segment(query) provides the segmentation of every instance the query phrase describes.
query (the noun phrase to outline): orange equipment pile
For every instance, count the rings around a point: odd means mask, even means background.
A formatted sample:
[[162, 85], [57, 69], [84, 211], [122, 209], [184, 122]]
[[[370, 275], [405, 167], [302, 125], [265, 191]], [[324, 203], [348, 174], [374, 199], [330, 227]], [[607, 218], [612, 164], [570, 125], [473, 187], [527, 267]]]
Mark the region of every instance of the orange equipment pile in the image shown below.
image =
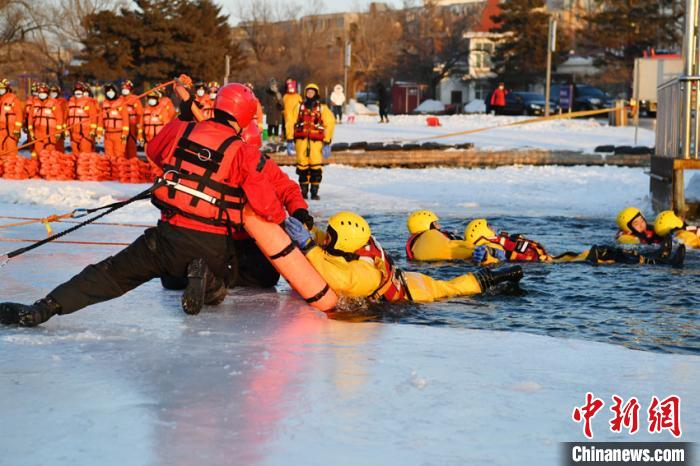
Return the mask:
[[3, 178], [17, 180], [21, 180], [38, 177], [39, 173], [39, 161], [35, 158], [31, 159], [17, 156], [4, 157], [2, 161], [3, 169]]
[[77, 179], [83, 181], [106, 181], [114, 179], [112, 175], [112, 169], [110, 160], [97, 153], [92, 152], [90, 153], [82, 153], [78, 154], [77, 163]]
[[64, 181], [76, 179], [76, 159], [75, 155], [62, 153], [54, 150], [42, 150], [38, 156], [39, 162], [39, 174], [43, 179], [50, 180]]
[[154, 177], [153, 176], [151, 167], [149, 163], [142, 161], [137, 158], [125, 159], [127, 158], [120, 158], [112, 161], [112, 173], [115, 179], [122, 183], [145, 183], [152, 182]]

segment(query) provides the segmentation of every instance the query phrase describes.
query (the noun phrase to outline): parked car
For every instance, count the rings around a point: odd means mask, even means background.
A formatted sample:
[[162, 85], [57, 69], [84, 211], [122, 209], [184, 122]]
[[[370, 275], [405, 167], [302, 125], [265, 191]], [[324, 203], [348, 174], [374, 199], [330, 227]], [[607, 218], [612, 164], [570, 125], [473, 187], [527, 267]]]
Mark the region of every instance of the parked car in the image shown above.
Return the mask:
[[[593, 110], [612, 107], [614, 105], [612, 97], [605, 92], [598, 88], [587, 84], [575, 84], [574, 94], [573, 111]], [[567, 86], [566, 84], [553, 84], [551, 90], [551, 98], [559, 104], [560, 94], [561, 87]]]
[[[506, 95], [506, 106], [498, 113], [512, 115], [543, 115], [545, 110], [545, 99], [544, 95], [531, 92], [511, 92]], [[550, 113], [558, 112], [558, 107], [554, 101], [550, 100]]]

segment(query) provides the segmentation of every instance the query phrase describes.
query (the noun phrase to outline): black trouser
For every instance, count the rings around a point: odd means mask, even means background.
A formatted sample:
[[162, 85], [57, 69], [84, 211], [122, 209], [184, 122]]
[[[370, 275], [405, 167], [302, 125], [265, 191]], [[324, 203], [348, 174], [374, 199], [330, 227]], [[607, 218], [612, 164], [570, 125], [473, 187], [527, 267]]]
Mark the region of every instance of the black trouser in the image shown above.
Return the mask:
[[158, 226], [147, 230], [130, 245], [115, 255], [96, 264], [90, 265], [68, 281], [54, 289], [49, 295], [61, 305], [61, 314], [68, 314], [89, 305], [109, 300], [120, 296], [154, 278], [164, 276], [186, 276], [188, 263], [197, 258], [203, 258], [212, 272], [219, 279], [210, 281], [205, 297], [205, 303], [210, 303], [218, 297], [217, 293], [224, 285], [229, 259], [226, 236], [176, 227], [160, 221]]
[[[234, 278], [237, 274], [230, 274], [231, 278], [227, 283], [229, 287], [240, 286], [260, 287], [264, 288], [269, 287], [273, 287], [279, 281], [280, 275], [258, 247], [253, 239], [235, 240], [234, 244], [238, 265], [238, 270], [237, 279]], [[187, 277], [183, 275], [181, 276], [165, 276], [161, 277], [161, 282], [164, 288], [176, 290], [183, 289], [187, 286]]]
[[279, 123], [272, 123], [268, 124], [268, 135], [269, 137], [274, 136], [278, 136], [280, 135], [279, 131], [280, 125]]
[[341, 121], [342, 119], [342, 106], [340, 105], [333, 105], [332, 107], [332, 111], [335, 117], [338, 121]]
[[380, 121], [384, 121], [386, 119], [387, 122], [388, 120], [388, 114], [387, 107], [384, 105], [380, 105], [379, 108]]

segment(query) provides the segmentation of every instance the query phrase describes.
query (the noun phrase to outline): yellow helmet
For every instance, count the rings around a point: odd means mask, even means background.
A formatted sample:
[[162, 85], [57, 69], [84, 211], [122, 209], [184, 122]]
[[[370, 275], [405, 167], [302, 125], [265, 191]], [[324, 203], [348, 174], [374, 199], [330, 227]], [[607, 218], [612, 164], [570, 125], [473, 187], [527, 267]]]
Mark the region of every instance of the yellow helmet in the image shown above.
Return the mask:
[[464, 234], [467, 244], [473, 247], [478, 246], [497, 236], [495, 232], [490, 228], [486, 219], [481, 218], [473, 220], [469, 223], [465, 229]]
[[371, 234], [371, 230], [369, 225], [363, 217], [351, 212], [339, 212], [329, 218], [327, 231], [329, 242], [329, 248], [348, 253], [353, 253], [365, 245], [369, 241]]
[[617, 219], [617, 223], [620, 230], [626, 233], [633, 233], [631, 226], [632, 221], [639, 216], [642, 215], [640, 210], [635, 207], [628, 207], [619, 212]]
[[407, 220], [407, 227], [411, 235], [426, 231], [430, 229], [433, 223], [439, 220], [438, 216], [434, 212], [427, 210], [419, 210], [410, 214]]
[[684, 223], [682, 219], [676, 215], [673, 211], [669, 210], [660, 213], [656, 218], [654, 225], [654, 230], [659, 237], [664, 237], [676, 230], [684, 227]]
[[317, 95], [320, 94], [320, 90], [318, 85], [313, 83], [308, 83], [310, 84], [307, 84], [304, 90], [305, 94], [309, 89], [312, 89], [316, 91]]
[[10, 83], [8, 79], [4, 78], [2, 79], [0, 79], [0, 89], [6, 89], [10, 88]]

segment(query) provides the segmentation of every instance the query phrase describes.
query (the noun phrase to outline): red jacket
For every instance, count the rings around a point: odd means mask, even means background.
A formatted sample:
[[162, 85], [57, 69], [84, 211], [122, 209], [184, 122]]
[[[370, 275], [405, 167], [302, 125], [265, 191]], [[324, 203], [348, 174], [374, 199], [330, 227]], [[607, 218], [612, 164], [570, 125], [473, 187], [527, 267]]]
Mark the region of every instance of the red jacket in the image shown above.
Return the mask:
[[[226, 182], [227, 186], [243, 188], [248, 204], [259, 216], [270, 222], [281, 223], [286, 216], [281, 203], [276, 194], [275, 188], [263, 172], [268, 160], [262, 156], [256, 148], [243, 143], [234, 143], [226, 149], [226, 153], [236, 150], [235, 161], [230, 167]], [[177, 144], [188, 123], [176, 118], [164, 127], [147, 146], [147, 156], [153, 164], [162, 169], [165, 161], [171, 158]], [[235, 134], [233, 128], [211, 120], [196, 123], [188, 138], [206, 147], [218, 146], [218, 142]], [[171, 224], [185, 228], [225, 235], [227, 231], [226, 227], [203, 223], [176, 213], [171, 216], [162, 215], [162, 220]]]
[[504, 107], [506, 104], [506, 96], [508, 92], [505, 88], [501, 89], [500, 87], [494, 90], [491, 97], [490, 104], [491, 106]]

